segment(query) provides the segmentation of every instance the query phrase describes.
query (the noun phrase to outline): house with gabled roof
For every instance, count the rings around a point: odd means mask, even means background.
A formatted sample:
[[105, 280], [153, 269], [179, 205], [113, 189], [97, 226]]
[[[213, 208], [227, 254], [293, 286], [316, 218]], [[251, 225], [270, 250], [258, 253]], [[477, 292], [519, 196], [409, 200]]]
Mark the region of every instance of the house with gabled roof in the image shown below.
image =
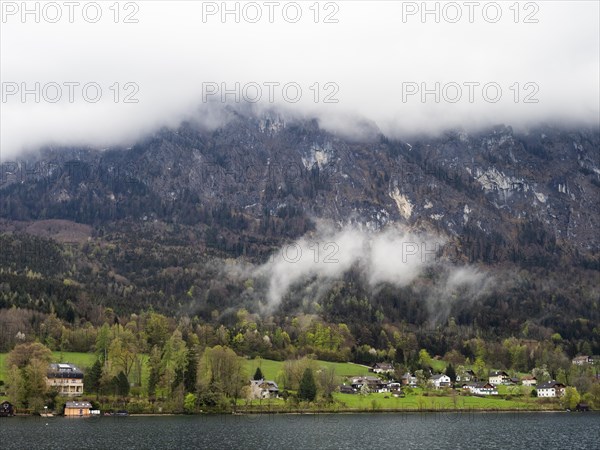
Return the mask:
[[494, 385], [488, 382], [477, 382], [473, 383], [467, 383], [462, 385], [462, 388], [469, 391], [472, 395], [498, 395], [498, 391]]
[[468, 382], [473, 382], [477, 381], [477, 377], [474, 371], [469, 369], [463, 371], [457, 372], [456, 377], [456, 381], [465, 383]]
[[488, 379], [489, 383], [494, 385], [505, 384], [509, 384], [510, 382], [510, 378], [508, 374], [504, 371], [492, 371], [494, 372], [490, 372]]
[[376, 363], [372, 365], [369, 369], [370, 372], [381, 374], [384, 373], [392, 373], [394, 372], [394, 368], [392, 364], [387, 362], [383, 362], [379, 363]]
[[451, 385], [451, 381], [450, 377], [444, 374], [436, 374], [438, 375], [434, 375], [429, 379], [429, 383], [431, 384], [437, 389], [443, 388], [452, 386]]
[[92, 406], [90, 402], [69, 401], [65, 403], [64, 417], [85, 417], [90, 416], [90, 411]]
[[551, 380], [547, 382], [540, 384], [537, 388], [537, 396], [542, 397], [549, 398], [560, 397], [564, 395], [566, 386], [565, 385], [554, 380]]
[[388, 383], [377, 377], [371, 376], [360, 376], [351, 378], [351, 386], [358, 391], [362, 390], [364, 385], [369, 392], [384, 393], [389, 392], [389, 388]]
[[594, 358], [586, 355], [581, 355], [572, 359], [572, 364], [575, 365], [582, 365], [593, 364]]
[[277, 383], [273, 381], [269, 380], [259, 379], [261, 380], [250, 380], [251, 396], [254, 399], [267, 399], [278, 398], [279, 391]]
[[9, 417], [14, 415], [14, 409], [13, 405], [9, 402], [7, 401], [3, 401], [5, 402], [0, 403], [0, 417]]
[[413, 387], [417, 387], [418, 383], [418, 381], [416, 377], [409, 372], [406, 372], [401, 378], [401, 383], [406, 386]]
[[356, 394], [357, 392], [358, 391], [354, 388], [352, 386], [343, 384], [339, 386], [339, 392], [343, 394]]

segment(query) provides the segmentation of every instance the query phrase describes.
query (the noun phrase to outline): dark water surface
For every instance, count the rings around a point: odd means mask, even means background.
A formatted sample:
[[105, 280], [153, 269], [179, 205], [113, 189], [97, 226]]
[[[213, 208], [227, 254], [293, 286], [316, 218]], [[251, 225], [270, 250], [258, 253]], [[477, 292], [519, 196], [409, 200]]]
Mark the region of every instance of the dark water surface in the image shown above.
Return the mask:
[[37, 449], [82, 449], [86, 448], [115, 449], [125, 448], [154, 449], [220, 448], [227, 449], [456, 449], [461, 448], [473, 450], [480, 449], [600, 449], [600, 413], [380, 413], [376, 414], [318, 414], [314, 415], [194, 416], [70, 418], [47, 418], [17, 417], [0, 419], [0, 448]]

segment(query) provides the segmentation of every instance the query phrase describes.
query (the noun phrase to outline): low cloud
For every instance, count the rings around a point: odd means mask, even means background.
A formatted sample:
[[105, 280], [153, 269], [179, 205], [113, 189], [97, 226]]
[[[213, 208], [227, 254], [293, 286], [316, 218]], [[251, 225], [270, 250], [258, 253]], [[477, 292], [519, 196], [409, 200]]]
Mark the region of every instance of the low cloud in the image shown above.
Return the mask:
[[438, 275], [434, 283], [420, 287], [427, 290], [427, 303], [433, 323], [447, 317], [452, 301], [457, 298], [472, 300], [477, 298], [491, 286], [491, 277], [475, 267], [456, 265], [441, 256], [447, 239], [435, 235], [413, 231], [401, 225], [395, 225], [382, 232], [366, 232], [353, 225], [337, 229], [324, 222], [319, 222], [315, 231], [281, 248], [263, 265], [244, 268], [244, 276], [265, 280], [264, 301], [261, 305], [262, 312], [266, 314], [274, 312], [290, 294], [301, 297], [304, 301], [319, 302], [337, 280], [341, 280], [350, 269], [357, 271], [373, 294], [386, 284], [404, 288], [422, 277], [428, 268], [435, 269]]
[[[597, 2], [542, 1], [513, 4], [490, 1], [501, 8], [499, 21], [493, 21], [492, 7], [485, 15], [481, 3], [470, 22], [467, 2], [450, 2], [455, 6], [445, 7], [446, 2], [378, 2], [376, 9], [368, 2], [320, 2], [318, 18], [312, 4], [300, 2], [301, 18], [295, 23], [281, 5], [270, 22], [265, 3], [249, 2], [263, 8], [260, 20], [253, 24], [256, 10], [243, 9], [246, 2], [228, 2], [227, 8], [241, 7], [240, 18], [231, 13], [222, 20], [221, 10], [207, 16], [206, 6], [222, 8], [223, 2], [180, 2], [175, 10], [164, 2], [130, 2], [121, 5], [119, 20], [113, 20], [115, 11], [101, 2], [102, 19], [93, 23], [77, 10], [71, 24], [66, 9], [56, 24], [49, 21], [57, 11], [44, 9], [38, 22], [32, 13], [23, 21], [19, 11], [4, 11], [0, 40], [0, 75], [3, 85], [2, 113], [0, 117], [0, 149], [3, 160], [44, 145], [87, 145], [98, 148], [116, 145], [125, 146], [163, 126], [175, 127], [184, 120], [195, 120], [211, 129], [227, 121], [221, 107], [223, 103], [246, 104], [291, 111], [300, 116], [317, 117], [324, 128], [358, 139], [378, 129], [386, 135], [401, 138], [414, 133], [435, 133], [451, 127], [476, 128], [504, 122], [516, 129], [544, 121], [574, 124], [597, 124], [599, 110], [600, 82], [599, 6]], [[406, 6], [440, 10], [423, 18], [422, 10], [407, 15]], [[97, 102], [94, 89], [83, 90], [88, 83], [95, 83], [102, 91]], [[72, 102], [64, 83], [77, 83]], [[454, 23], [456, 5], [462, 9], [460, 19]], [[55, 85], [62, 86], [62, 95], [56, 98]], [[20, 9], [22, 2], [2, 2]]]

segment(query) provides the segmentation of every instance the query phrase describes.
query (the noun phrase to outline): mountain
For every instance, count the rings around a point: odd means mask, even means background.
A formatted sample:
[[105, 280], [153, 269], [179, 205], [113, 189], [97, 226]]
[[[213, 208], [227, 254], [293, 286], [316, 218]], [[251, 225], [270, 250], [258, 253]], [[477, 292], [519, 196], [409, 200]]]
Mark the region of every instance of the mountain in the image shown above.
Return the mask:
[[[453, 317], [462, 326], [487, 327], [506, 335], [522, 328], [559, 331], [564, 335], [591, 336], [598, 321], [600, 254], [600, 130], [540, 126], [518, 133], [507, 125], [472, 133], [454, 129], [441, 135], [391, 139], [367, 123], [362, 141], [323, 130], [316, 120], [287, 119], [275, 112], [258, 115], [230, 111], [229, 121], [210, 131], [186, 122], [176, 129], [163, 129], [127, 148], [98, 149], [49, 147], [15, 161], [3, 161], [0, 177], [0, 227], [4, 269], [0, 281], [0, 307], [13, 305], [42, 311], [59, 310], [63, 316], [91, 318], [98, 304], [126, 313], [149, 307], [225, 321], [236, 307], [258, 308], [259, 299], [249, 297], [247, 285], [224, 274], [221, 266], [233, 260], [259, 265], [279, 246], [316, 231], [320, 221], [375, 234], [398, 225], [414, 232], [441, 235], [446, 243], [441, 252], [457, 264], [470, 264], [494, 274], [501, 281], [495, 291], [474, 303], [455, 301], [443, 320]], [[431, 311], [419, 303], [419, 286], [370, 290], [353, 268], [314, 307], [291, 303], [334, 321], [376, 322], [377, 312], [393, 323], [425, 324]], [[357, 314], [344, 300], [368, 298], [367, 314]], [[26, 288], [27, 270], [38, 285]], [[260, 280], [253, 280], [256, 293], [261, 289]], [[277, 315], [292, 309], [284, 304]]]
[[311, 228], [311, 218], [327, 218], [339, 223], [356, 222], [371, 230], [380, 230], [389, 223], [400, 222], [415, 226], [429, 226], [465, 242], [465, 237], [477, 238], [494, 248], [465, 251], [470, 258], [491, 261], [530, 256], [509, 254], [508, 247], [518, 252], [530, 247], [545, 257], [562, 253], [596, 255], [600, 245], [599, 229], [600, 143], [598, 130], [562, 130], [544, 126], [520, 135], [505, 125], [473, 135], [455, 130], [435, 138], [417, 138], [407, 143], [377, 135], [372, 142], [353, 142], [320, 129], [316, 121], [287, 123], [280, 115], [243, 117], [236, 113], [224, 127], [207, 133], [186, 124], [175, 130], [163, 130], [128, 149], [105, 150], [48, 148], [30, 159], [3, 163], [0, 213], [4, 219], [26, 221], [50, 219], [65, 219], [98, 227], [118, 219], [138, 223], [156, 220], [185, 225], [216, 225], [269, 241], [298, 236]]

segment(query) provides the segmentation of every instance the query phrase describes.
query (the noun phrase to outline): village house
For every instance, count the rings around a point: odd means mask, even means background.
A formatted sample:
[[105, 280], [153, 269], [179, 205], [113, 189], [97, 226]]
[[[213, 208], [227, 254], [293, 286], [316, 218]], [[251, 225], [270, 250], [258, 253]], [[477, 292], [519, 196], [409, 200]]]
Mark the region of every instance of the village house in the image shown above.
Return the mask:
[[464, 384], [461, 388], [468, 390], [471, 394], [476, 395], [498, 395], [498, 391], [494, 385], [488, 382], [479, 382], [477, 383], [472, 383]]
[[66, 396], [79, 396], [83, 394], [83, 380], [84, 374], [74, 365], [66, 363], [59, 363], [57, 364], [50, 364], [50, 365], [47, 375], [47, 385], [49, 389], [58, 392], [59, 395]]
[[531, 387], [537, 385], [537, 381], [536, 377], [530, 376], [524, 376], [521, 381], [522, 385]]
[[585, 355], [581, 355], [574, 358], [573, 357], [572, 364], [575, 365], [582, 365], [593, 364], [593, 358], [589, 356]]
[[457, 373], [456, 377], [456, 381], [465, 383], [468, 382], [472, 382], [477, 380], [477, 378], [474, 371], [472, 370], [465, 370], [458, 373]]
[[14, 409], [13, 405], [9, 402], [7, 401], [3, 401], [5, 402], [0, 403], [0, 417], [9, 417], [14, 415]]
[[358, 391], [362, 390], [365, 385], [369, 392], [380, 393], [384, 393], [389, 392], [389, 388], [387, 383], [377, 377], [369, 376], [361, 376], [352, 378], [351, 382], [351, 386]]
[[388, 387], [391, 395], [395, 397], [403, 397], [404, 395], [401, 388], [402, 387], [401, 383], [395, 381], [388, 383]]
[[90, 416], [90, 411], [92, 407], [91, 403], [87, 402], [68, 401], [65, 405], [65, 409], [64, 414], [65, 417], [85, 417]]
[[262, 380], [250, 380], [251, 394], [252, 399], [271, 399], [278, 398], [279, 391], [277, 383], [273, 381], [261, 379]]
[[489, 374], [488, 381], [489, 383], [494, 385], [505, 384], [509, 384], [510, 382], [510, 378], [506, 372], [502, 371], [494, 371]]
[[392, 381], [388, 384], [388, 388], [391, 390], [401, 390], [402, 384], [396, 381]]
[[368, 369], [370, 370], [368, 371], [379, 374], [386, 373], [393, 373], [394, 371], [393, 365], [391, 363], [383, 362], [381, 363], [376, 363]]
[[401, 381], [402, 385], [403, 385], [411, 387], [417, 387], [418, 381], [416, 377], [414, 376], [409, 372], [407, 372], [401, 377]]
[[429, 379], [429, 383], [431, 384], [437, 389], [443, 388], [452, 386], [451, 385], [451, 381], [450, 377], [444, 374], [437, 374], [439, 375], [434, 375]]
[[542, 384], [537, 387], [537, 396], [542, 397], [549, 398], [560, 397], [564, 395], [566, 386], [565, 385], [554, 380], [550, 381]]
[[356, 394], [357, 392], [357, 390], [352, 387], [353, 386], [343, 384], [345, 385], [339, 385], [339, 392], [343, 394]]

